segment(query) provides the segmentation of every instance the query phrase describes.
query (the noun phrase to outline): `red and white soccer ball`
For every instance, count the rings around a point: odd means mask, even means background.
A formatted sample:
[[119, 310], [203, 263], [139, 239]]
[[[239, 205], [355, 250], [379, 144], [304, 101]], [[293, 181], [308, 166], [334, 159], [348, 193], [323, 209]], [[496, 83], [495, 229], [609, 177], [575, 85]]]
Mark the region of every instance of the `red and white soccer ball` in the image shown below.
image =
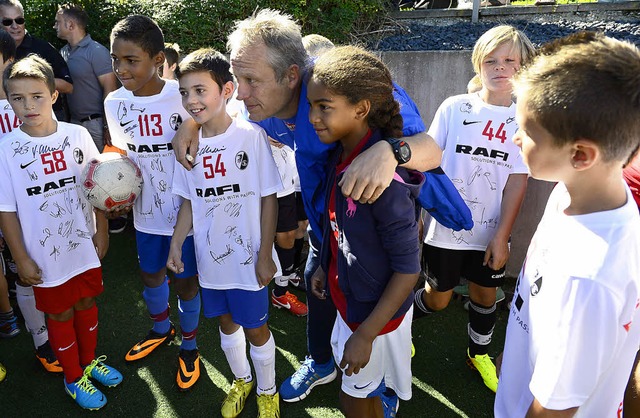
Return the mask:
[[90, 160], [83, 170], [82, 176], [84, 193], [90, 203], [98, 209], [105, 210], [133, 203], [141, 192], [143, 181], [140, 169], [131, 159], [124, 155], [113, 152], [106, 152]]

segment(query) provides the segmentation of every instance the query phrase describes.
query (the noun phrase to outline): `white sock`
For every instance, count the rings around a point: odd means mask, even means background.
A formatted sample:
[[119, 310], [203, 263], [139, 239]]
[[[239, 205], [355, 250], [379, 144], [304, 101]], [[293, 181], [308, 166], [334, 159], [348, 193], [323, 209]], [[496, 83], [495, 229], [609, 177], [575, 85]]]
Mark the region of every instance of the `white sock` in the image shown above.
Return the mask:
[[258, 395], [263, 394], [271, 395], [276, 393], [275, 374], [275, 360], [276, 346], [272, 333], [267, 342], [263, 345], [257, 347], [250, 343], [250, 355], [255, 369], [257, 384], [256, 390]]
[[235, 379], [243, 378], [246, 382], [253, 381], [250, 365], [246, 353], [246, 341], [244, 331], [241, 326], [237, 331], [229, 335], [225, 334], [220, 330], [221, 347], [226, 357]]
[[48, 340], [48, 333], [44, 313], [40, 311], [36, 308], [35, 299], [33, 289], [31, 286], [25, 287], [16, 283], [16, 296], [18, 304], [25, 321], [25, 326], [32, 336], [35, 348], [37, 348], [43, 344]]

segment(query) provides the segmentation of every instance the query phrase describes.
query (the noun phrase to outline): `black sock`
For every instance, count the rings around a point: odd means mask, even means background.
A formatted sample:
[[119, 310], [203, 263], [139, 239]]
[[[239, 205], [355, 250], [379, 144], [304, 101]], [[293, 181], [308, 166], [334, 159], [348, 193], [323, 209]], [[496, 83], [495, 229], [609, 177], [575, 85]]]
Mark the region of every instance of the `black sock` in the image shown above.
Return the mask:
[[301, 263], [302, 251], [304, 244], [304, 238], [296, 238], [294, 244], [295, 253], [294, 258], [294, 265], [298, 267]]
[[488, 353], [488, 348], [491, 341], [492, 335], [496, 320], [496, 306], [495, 302], [492, 306], [486, 307], [469, 300], [469, 322], [468, 326], [469, 342], [469, 355], [472, 357], [476, 355], [483, 355]]
[[275, 247], [281, 265], [282, 271], [282, 276], [288, 276], [294, 272], [295, 268], [294, 261], [295, 249], [294, 247], [287, 249], [280, 247], [276, 242]]

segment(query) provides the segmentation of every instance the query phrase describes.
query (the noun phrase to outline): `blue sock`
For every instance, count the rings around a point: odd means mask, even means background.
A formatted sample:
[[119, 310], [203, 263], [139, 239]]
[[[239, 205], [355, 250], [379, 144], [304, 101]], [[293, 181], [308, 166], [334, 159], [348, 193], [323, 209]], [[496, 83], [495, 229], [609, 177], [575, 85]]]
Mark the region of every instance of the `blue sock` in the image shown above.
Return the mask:
[[152, 288], [145, 286], [144, 290], [142, 294], [145, 301], [152, 320], [154, 320], [153, 331], [160, 334], [165, 334], [169, 331], [170, 327], [168, 303], [169, 293], [169, 288], [166, 276], [164, 281], [159, 287]]
[[201, 302], [200, 293], [198, 292], [195, 297], [190, 300], [185, 300], [178, 298], [178, 305], [181, 331], [182, 333], [182, 340], [181, 349], [186, 350], [192, 350], [197, 348], [196, 337], [201, 307]]

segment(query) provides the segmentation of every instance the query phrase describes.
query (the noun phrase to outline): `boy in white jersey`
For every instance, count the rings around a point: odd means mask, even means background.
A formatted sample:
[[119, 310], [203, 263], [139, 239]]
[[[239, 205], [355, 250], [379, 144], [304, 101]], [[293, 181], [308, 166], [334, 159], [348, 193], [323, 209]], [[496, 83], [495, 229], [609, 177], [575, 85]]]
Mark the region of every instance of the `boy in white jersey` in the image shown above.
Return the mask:
[[55, 121], [51, 108], [57, 97], [53, 71], [48, 63], [36, 55], [31, 55], [10, 65], [4, 72], [3, 86], [13, 110], [23, 124], [0, 142], [0, 177], [7, 180], [0, 183], [0, 225], [16, 262], [20, 281], [33, 286], [37, 308], [48, 315], [49, 338], [64, 372], [65, 391], [84, 409], [98, 409], [106, 404], [106, 397], [91, 384], [90, 377], [107, 386], [114, 386], [122, 382], [122, 374], [103, 363], [104, 356], [96, 358], [98, 313], [94, 298], [103, 291], [100, 260], [106, 253], [108, 246], [107, 221], [102, 212], [94, 211], [80, 190], [80, 176], [87, 161], [99, 154], [86, 128]]
[[246, 352], [245, 333], [250, 342], [250, 353], [256, 374], [259, 417], [279, 417], [279, 398], [275, 384], [275, 343], [267, 325], [269, 298], [267, 286], [276, 272], [273, 247], [277, 215], [276, 193], [282, 189], [280, 177], [271, 153], [266, 134], [262, 129], [245, 120], [231, 118], [226, 111], [226, 104], [234, 89], [229, 63], [223, 55], [211, 49], [201, 49], [190, 54], [180, 63], [177, 72], [183, 104], [195, 121], [201, 125], [199, 149], [191, 153], [196, 157], [191, 172], [176, 164], [172, 191], [185, 198], [179, 212], [167, 265], [172, 271], [181, 272], [184, 267], [181, 258], [182, 243], [193, 225], [200, 284], [202, 288], [203, 308], [205, 317], [219, 317], [221, 345], [234, 376], [233, 385], [222, 406], [222, 417], [235, 417], [240, 413], [254, 384]]
[[495, 392], [498, 384], [495, 366], [487, 354], [496, 320], [496, 288], [504, 283], [504, 267], [509, 255], [508, 244], [512, 228], [525, 193], [527, 179], [526, 168], [519, 157], [517, 148], [508, 139], [516, 132], [515, 105], [512, 99], [511, 78], [533, 54], [533, 46], [524, 33], [510, 26], [502, 25], [489, 30], [479, 38], [474, 47], [472, 58], [475, 71], [482, 83], [482, 88], [477, 93], [454, 96], [445, 100], [436, 113], [429, 132], [443, 150], [442, 166], [471, 210], [474, 223], [471, 230], [454, 231], [433, 220], [429, 226], [423, 252], [423, 261], [428, 278], [425, 288], [415, 292], [416, 315], [444, 309], [450, 301], [454, 287], [458, 285], [461, 277], [465, 277], [469, 283], [468, 364], [479, 372], [486, 386]]
[[[144, 182], [142, 193], [133, 206], [134, 223], [141, 276], [144, 286], [143, 297], [154, 323], [151, 331], [126, 354], [126, 361], [135, 361], [144, 358], [159, 346], [174, 339], [175, 329], [169, 318], [168, 298], [169, 290], [165, 266], [172, 234], [182, 199], [171, 192], [175, 158], [172, 151], [171, 140], [179, 126], [188, 115], [181, 105], [177, 81], [160, 79], [157, 71], [164, 61], [164, 41], [162, 31], [151, 18], [135, 15], [123, 19], [114, 26], [111, 33], [111, 50], [114, 72], [122, 84], [121, 88], [109, 94], [105, 100], [105, 112], [113, 145], [124, 150], [140, 166]], [[200, 309], [200, 298], [197, 279], [193, 237], [189, 236], [185, 241], [183, 251], [185, 270], [175, 276], [175, 281], [182, 338], [176, 381], [180, 390], [189, 390], [200, 377], [200, 362], [196, 342], [196, 338]]]
[[[25, 322], [26, 329], [31, 334], [35, 349], [36, 357], [46, 370], [53, 373], [61, 373], [62, 369], [49, 343], [48, 334], [44, 313], [37, 309], [33, 289], [34, 288], [16, 280], [16, 298]], [[0, 87], [0, 141], [9, 133], [21, 125], [20, 121], [9, 104], [4, 89]], [[15, 40], [5, 31], [0, 31], [0, 74], [15, 59], [16, 51]], [[0, 302], [0, 336], [7, 331], [18, 330], [12, 310], [6, 311]], [[0, 268], [0, 281], [5, 280], [3, 272]], [[6, 296], [6, 288], [3, 293], [0, 298]], [[13, 319], [8, 319], [9, 314], [13, 315]], [[7, 299], [5, 304], [10, 307]], [[7, 257], [12, 257], [7, 252]]]
[[558, 183], [550, 197], [542, 219], [532, 240], [519, 278], [510, 313], [498, 391], [494, 411], [496, 417], [623, 417], [623, 395], [640, 341], [640, 325], [637, 320], [640, 289], [640, 219], [632, 194], [622, 178], [623, 165], [638, 151], [640, 134], [640, 51], [632, 44], [588, 32], [563, 39], [543, 48], [540, 55], [516, 80], [518, 131], [514, 137], [532, 177]]

